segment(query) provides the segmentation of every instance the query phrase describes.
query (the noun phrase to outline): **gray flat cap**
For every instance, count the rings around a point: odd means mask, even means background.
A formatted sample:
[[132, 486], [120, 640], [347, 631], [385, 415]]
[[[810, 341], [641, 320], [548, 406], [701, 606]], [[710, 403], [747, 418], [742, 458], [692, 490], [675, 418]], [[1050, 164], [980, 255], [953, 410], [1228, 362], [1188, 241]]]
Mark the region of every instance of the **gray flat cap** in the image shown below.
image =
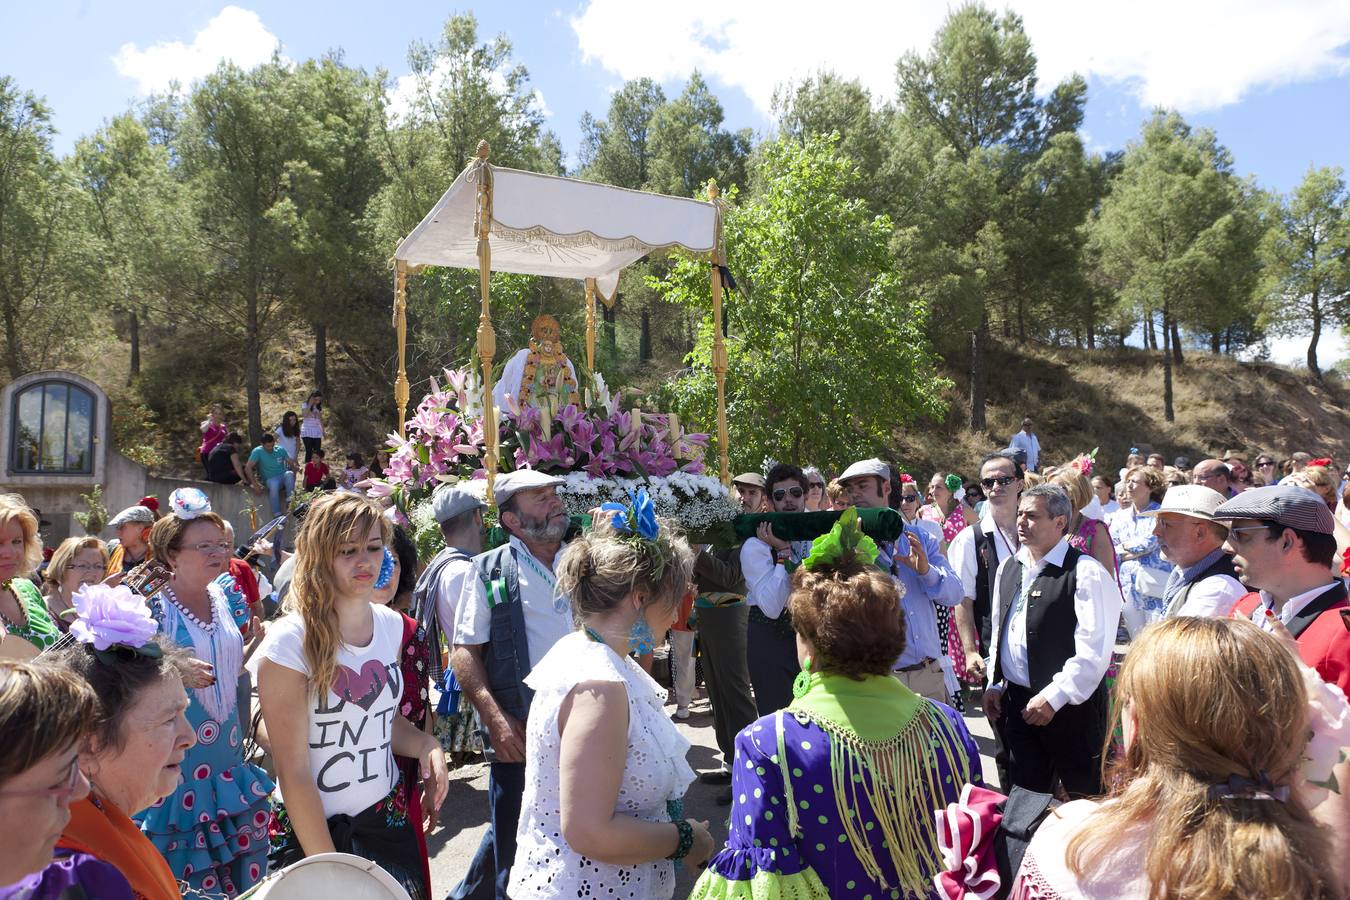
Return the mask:
[[155, 521], [154, 513], [147, 507], [136, 505], [122, 510], [109, 521], [108, 527], [116, 528], [129, 523], [139, 523], [149, 525], [153, 525]]
[[434, 491], [432, 502], [433, 515], [438, 523], [444, 523], [463, 514], [476, 509], [485, 509], [486, 505], [466, 489], [450, 484], [443, 484]]
[[494, 497], [499, 507], [504, 504], [518, 491], [551, 486], [555, 487], [564, 483], [563, 479], [529, 469], [519, 469], [511, 472], [498, 475], [495, 479], [493, 485]]
[[758, 488], [762, 490], [767, 490], [767, 485], [764, 476], [758, 473], [752, 472], [748, 472], [738, 475], [732, 479], [733, 485], [744, 485]]
[[847, 467], [837, 480], [842, 483], [858, 477], [869, 476], [876, 476], [886, 481], [890, 479], [891, 471], [890, 466], [878, 458], [872, 458], [856, 462]]
[[1254, 519], [1273, 522], [1292, 529], [1324, 534], [1334, 534], [1334, 519], [1331, 511], [1321, 497], [1308, 489], [1286, 484], [1249, 489], [1221, 504], [1213, 514], [1214, 519]]

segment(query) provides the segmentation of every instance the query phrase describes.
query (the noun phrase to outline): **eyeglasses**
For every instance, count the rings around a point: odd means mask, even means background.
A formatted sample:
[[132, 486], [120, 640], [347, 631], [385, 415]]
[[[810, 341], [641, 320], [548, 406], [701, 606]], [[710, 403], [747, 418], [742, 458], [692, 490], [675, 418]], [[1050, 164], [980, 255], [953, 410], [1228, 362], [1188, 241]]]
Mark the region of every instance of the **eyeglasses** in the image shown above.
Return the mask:
[[908, 503], [917, 502], [919, 498], [917, 494], [901, 494], [901, 503]]
[[808, 484], [808, 489], [825, 490], [825, 485], [823, 482], [813, 481]]
[[1222, 473], [1214, 472], [1209, 474], [1193, 473], [1193, 479], [1198, 482], [1201, 481], [1207, 481], [1219, 478], [1224, 477]]
[[1274, 467], [1277, 464], [1273, 461], [1266, 460], [1266, 461], [1257, 461], [1257, 467], [1260, 468]]
[[[1270, 530], [1268, 525], [1260, 525], [1229, 528], [1229, 533], [1230, 537], [1236, 534], [1250, 532], [1260, 531], [1269, 533]], [[1236, 538], [1234, 543], [1244, 543], [1250, 539], [1247, 538]]]
[[233, 548], [231, 543], [227, 541], [220, 541], [218, 542], [202, 542], [192, 545], [187, 548], [206, 555], [219, 554], [227, 554], [231, 552]]
[[10, 790], [0, 791], [0, 797], [37, 796], [50, 796], [62, 800], [67, 799], [79, 790], [81, 777], [78, 765], [79, 759], [77, 754], [71, 761], [68, 772], [62, 784], [56, 787]]
[[105, 566], [100, 564], [84, 563], [73, 563], [67, 566], [67, 570], [79, 572], [99, 572], [104, 570]]
[[800, 499], [803, 495], [803, 490], [799, 487], [794, 487], [784, 490], [780, 489], [773, 492], [772, 496], [775, 501], [780, 501], [789, 496], [795, 499]]
[[986, 489], [990, 489], [996, 485], [1001, 486], [1006, 486], [1017, 480], [1015, 476], [999, 476], [981, 479], [981, 483]]

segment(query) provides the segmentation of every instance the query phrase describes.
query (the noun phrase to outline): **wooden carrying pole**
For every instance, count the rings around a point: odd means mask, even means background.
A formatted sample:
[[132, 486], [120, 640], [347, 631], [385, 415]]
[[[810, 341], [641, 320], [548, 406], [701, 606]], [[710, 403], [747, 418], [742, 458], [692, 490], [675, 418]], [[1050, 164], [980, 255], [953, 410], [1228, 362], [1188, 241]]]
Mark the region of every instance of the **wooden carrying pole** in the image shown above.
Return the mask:
[[475, 228], [477, 235], [477, 255], [479, 267], [481, 307], [476, 339], [483, 379], [483, 420], [485, 443], [485, 465], [487, 480], [487, 500], [490, 507], [495, 505], [493, 489], [497, 465], [498, 432], [493, 401], [492, 365], [495, 354], [495, 334], [490, 317], [490, 282], [491, 260], [489, 240], [492, 216], [492, 171], [488, 162], [489, 144], [484, 139], [477, 144], [476, 159], [473, 163], [471, 175], [477, 179], [477, 204], [475, 218]]
[[596, 282], [594, 278], [586, 278], [584, 283], [585, 287], [586, 309], [586, 362], [588, 373], [593, 375], [595, 366], [596, 324], [595, 302], [596, 292]]
[[725, 397], [725, 380], [727, 368], [727, 353], [723, 337], [722, 316], [722, 303], [723, 299], [720, 267], [724, 262], [722, 243], [722, 229], [721, 208], [718, 202], [719, 190], [715, 181], [710, 181], [707, 190], [709, 199], [716, 209], [714, 245], [711, 256], [711, 289], [714, 333], [712, 362], [717, 391], [717, 426], [720, 474], [720, 479], [725, 486], [730, 487], [728, 448], [728, 432]]
[[397, 337], [398, 369], [394, 389], [394, 395], [397, 409], [398, 435], [403, 438], [405, 428], [406, 412], [410, 397], [410, 387], [406, 372], [406, 293], [407, 271], [406, 263], [401, 260], [395, 260], [394, 325]]

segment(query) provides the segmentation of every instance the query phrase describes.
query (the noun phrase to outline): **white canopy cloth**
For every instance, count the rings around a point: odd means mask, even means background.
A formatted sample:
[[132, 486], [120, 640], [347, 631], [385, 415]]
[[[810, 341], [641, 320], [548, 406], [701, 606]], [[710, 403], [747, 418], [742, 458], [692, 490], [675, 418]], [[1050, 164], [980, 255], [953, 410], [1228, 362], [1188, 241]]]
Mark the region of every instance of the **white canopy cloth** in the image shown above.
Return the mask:
[[[491, 267], [493, 271], [579, 279], [593, 278], [601, 295], [612, 296], [623, 268], [654, 251], [676, 247], [698, 253], [711, 253], [716, 243], [716, 208], [709, 202], [630, 190], [607, 185], [493, 166], [492, 177]], [[394, 256], [412, 268], [428, 265], [478, 268], [474, 219], [477, 206], [477, 171], [471, 166], [461, 173], [423, 220], [401, 243]]]

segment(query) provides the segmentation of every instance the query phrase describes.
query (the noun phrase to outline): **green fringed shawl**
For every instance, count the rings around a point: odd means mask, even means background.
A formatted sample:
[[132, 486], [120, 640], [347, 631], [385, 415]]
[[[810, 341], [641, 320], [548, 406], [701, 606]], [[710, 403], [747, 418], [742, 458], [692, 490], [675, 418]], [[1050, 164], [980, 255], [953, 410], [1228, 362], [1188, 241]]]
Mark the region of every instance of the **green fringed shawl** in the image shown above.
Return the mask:
[[[942, 867], [934, 811], [943, 804], [943, 766], [960, 785], [970, 780], [969, 760], [958, 732], [935, 705], [925, 701], [892, 676], [871, 676], [859, 682], [842, 676], [810, 674], [807, 693], [795, 699], [786, 712], [820, 727], [829, 736], [832, 785], [837, 812], [850, 846], [870, 878], [887, 889], [898, 889], [921, 897], [931, 891], [931, 874]], [[900, 884], [890, 884], [866, 837], [865, 823], [856, 815], [866, 798]], [[785, 754], [783, 721], [777, 722], [777, 761], [783, 771], [789, 827], [794, 837], [802, 837]]]

